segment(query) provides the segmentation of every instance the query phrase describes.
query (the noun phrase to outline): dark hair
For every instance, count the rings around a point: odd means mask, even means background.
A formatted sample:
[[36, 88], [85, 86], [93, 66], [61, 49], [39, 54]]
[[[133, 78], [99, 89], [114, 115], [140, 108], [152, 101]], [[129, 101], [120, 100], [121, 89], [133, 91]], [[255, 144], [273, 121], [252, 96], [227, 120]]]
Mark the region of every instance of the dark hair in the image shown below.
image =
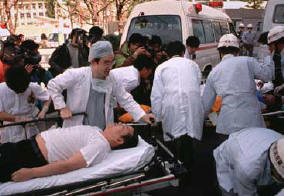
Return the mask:
[[178, 56], [183, 55], [181, 54], [185, 52], [185, 46], [181, 43], [183, 42], [177, 41], [173, 41], [175, 42], [170, 42], [167, 47], [166, 50], [166, 52], [170, 58], [176, 55], [180, 55]]
[[198, 38], [199, 37], [193, 36], [189, 36], [186, 41], [186, 44], [189, 48], [190, 47], [198, 48], [200, 44], [200, 42]]
[[45, 33], [42, 33], [41, 36], [41, 40], [47, 40], [47, 37]]
[[147, 69], [153, 69], [154, 65], [154, 61], [152, 60], [153, 59], [145, 55], [139, 55], [134, 62], [133, 65], [137, 70], [138, 68], [138, 71], [140, 71], [145, 67]]
[[102, 29], [98, 26], [92, 26], [94, 27], [90, 28], [89, 33], [89, 35], [96, 36], [102, 37], [100, 36], [102, 36], [104, 32], [103, 29]]
[[264, 44], [268, 44], [268, 39], [267, 41], [268, 33], [270, 32], [265, 32], [261, 34], [258, 40], [258, 42]]
[[26, 91], [26, 90], [29, 86], [30, 82], [30, 77], [28, 73], [24, 67], [22, 66], [14, 66], [10, 68], [5, 72], [5, 81], [8, 87], [18, 94], [18, 93], [22, 93]]
[[241, 50], [239, 48], [230, 46], [231, 47], [222, 47], [218, 48], [218, 50], [219, 52], [225, 54], [223, 55], [230, 54], [235, 54], [239, 52]]
[[26, 51], [27, 50], [32, 51], [39, 48], [39, 44], [36, 43], [32, 40], [26, 40], [22, 42], [21, 46], [20, 46], [22, 50]]
[[144, 44], [144, 38], [141, 34], [137, 33], [135, 33], [131, 35], [129, 39], [128, 44], [133, 43], [131, 44], [135, 44], [139, 43]]
[[154, 45], [155, 44], [162, 45], [162, 41], [160, 37], [156, 35], [153, 35], [151, 39], [149, 41], [149, 45]]
[[72, 39], [74, 36], [78, 36], [82, 34], [86, 34], [86, 31], [80, 28], [75, 28], [74, 30], [73, 28], [70, 34], [70, 37], [68, 38]]
[[129, 134], [122, 137], [124, 141], [123, 144], [120, 145], [112, 149], [114, 150], [123, 149], [136, 147], [138, 143], [138, 135], [137, 131], [134, 130], [133, 135]]

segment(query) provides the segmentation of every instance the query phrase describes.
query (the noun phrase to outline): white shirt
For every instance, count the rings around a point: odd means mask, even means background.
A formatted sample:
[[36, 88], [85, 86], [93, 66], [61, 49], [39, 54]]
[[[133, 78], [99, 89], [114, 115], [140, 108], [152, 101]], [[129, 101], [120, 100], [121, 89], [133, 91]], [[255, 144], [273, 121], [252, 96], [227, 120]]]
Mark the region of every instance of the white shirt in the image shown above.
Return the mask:
[[116, 81], [120, 83], [125, 89], [128, 92], [130, 92], [138, 86], [139, 86], [140, 82], [140, 78], [139, 71], [133, 66], [126, 66], [128, 67], [123, 67], [114, 69], [110, 71], [110, 75], [114, 77]]
[[105, 159], [111, 150], [110, 146], [108, 142], [101, 133], [100, 129], [96, 127], [86, 126], [73, 126], [75, 127], [55, 129], [49, 130], [41, 133], [42, 138], [44, 139], [48, 154], [48, 162], [50, 163], [63, 160], [66, 160], [70, 158], [75, 154], [80, 151], [85, 160], [87, 164], [87, 167], [93, 164], [98, 163]]
[[[46, 89], [44, 89], [36, 83], [30, 83], [29, 86], [25, 92], [18, 94], [16, 94], [13, 90], [8, 87], [6, 83], [0, 83], [0, 112], [6, 112], [12, 115], [21, 116], [36, 117], [38, 110], [35, 105], [35, 101], [31, 102], [32, 99], [35, 99], [43, 101], [47, 101], [50, 97]], [[7, 127], [1, 131], [1, 143], [22, 141], [20, 140], [26, 139], [25, 132], [22, 126], [14, 126], [12, 127]], [[38, 129], [34, 126], [30, 126], [26, 126], [27, 137], [29, 138], [34, 135], [38, 133]], [[5, 125], [11, 122], [4, 122]]]
[[151, 100], [152, 110], [157, 120], [162, 122], [164, 138], [167, 142], [170, 138], [166, 134], [167, 132], [172, 134], [176, 138], [182, 135], [187, 134], [193, 138], [201, 140], [203, 125], [203, 111], [200, 94], [200, 87], [201, 73], [196, 63], [185, 58], [178, 57], [174, 57], [158, 66], [155, 72], [154, 81], [151, 96]]
[[232, 134], [230, 135], [229, 139], [222, 143], [219, 147], [214, 150], [214, 156], [216, 163], [216, 168], [219, 185], [228, 192], [232, 190], [240, 196], [257, 196], [257, 186], [266, 185], [273, 183], [271, 175], [270, 164], [268, 157], [269, 146], [284, 136], [272, 130], [263, 128], [248, 128]]
[[265, 82], [271, 81], [274, 76], [274, 64], [270, 56], [265, 57], [263, 64], [259, 64], [254, 58], [248, 57], [235, 57], [232, 55], [225, 55], [220, 63], [212, 70], [207, 79], [205, 88], [203, 93], [202, 100], [206, 115], [210, 112], [211, 108], [215, 101], [217, 96], [222, 97], [222, 104], [220, 113], [217, 122], [216, 132], [227, 135], [245, 128], [252, 127], [266, 127], [261, 113], [261, 107], [256, 94], [256, 85], [254, 79], [259, 79]]

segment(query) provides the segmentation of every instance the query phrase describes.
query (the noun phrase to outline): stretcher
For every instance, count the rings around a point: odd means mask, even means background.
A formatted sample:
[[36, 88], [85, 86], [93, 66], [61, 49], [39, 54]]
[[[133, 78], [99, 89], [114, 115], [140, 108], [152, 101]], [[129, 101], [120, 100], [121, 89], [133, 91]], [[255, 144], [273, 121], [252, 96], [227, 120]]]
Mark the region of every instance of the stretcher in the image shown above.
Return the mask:
[[[147, 138], [147, 143], [140, 136], [138, 146], [134, 148], [112, 151], [108, 157], [101, 163], [93, 166], [89, 168], [85, 168], [64, 174], [34, 179], [24, 182], [9, 182], [0, 184], [0, 195], [51, 195], [55, 196], [60, 195], [64, 195], [68, 196], [75, 195], [106, 195], [116, 193], [126, 192], [130, 194], [136, 194], [148, 192], [170, 186], [179, 186], [179, 179], [187, 172], [182, 163], [178, 160], [175, 157], [160, 140], [154, 137]], [[139, 126], [138, 124], [133, 124], [133, 126]]]

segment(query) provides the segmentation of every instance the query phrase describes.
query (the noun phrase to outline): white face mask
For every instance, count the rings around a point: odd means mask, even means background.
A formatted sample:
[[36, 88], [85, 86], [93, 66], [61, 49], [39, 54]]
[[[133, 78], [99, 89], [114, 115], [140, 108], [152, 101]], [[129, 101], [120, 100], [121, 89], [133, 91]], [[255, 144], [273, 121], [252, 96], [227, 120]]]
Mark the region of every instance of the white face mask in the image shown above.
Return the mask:
[[112, 89], [112, 86], [110, 81], [109, 80], [105, 80], [94, 78], [92, 80], [92, 89], [98, 92], [106, 93], [110, 93]]

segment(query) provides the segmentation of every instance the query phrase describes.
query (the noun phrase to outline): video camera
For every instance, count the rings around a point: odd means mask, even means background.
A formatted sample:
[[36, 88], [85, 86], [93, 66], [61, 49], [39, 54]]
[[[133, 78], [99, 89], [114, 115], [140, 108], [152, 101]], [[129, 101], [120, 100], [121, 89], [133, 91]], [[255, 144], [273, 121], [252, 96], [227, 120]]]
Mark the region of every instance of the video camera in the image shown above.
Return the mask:
[[17, 44], [17, 41], [19, 41], [17, 36], [13, 35], [10, 37], [2, 43], [2, 51], [3, 55], [1, 56], [0, 57], [3, 63], [7, 64], [11, 66], [24, 66], [29, 64], [34, 65], [38, 65], [41, 60], [41, 56], [38, 51], [39, 45], [37, 44], [32, 40], [27, 40], [25, 41], [20, 45]]

